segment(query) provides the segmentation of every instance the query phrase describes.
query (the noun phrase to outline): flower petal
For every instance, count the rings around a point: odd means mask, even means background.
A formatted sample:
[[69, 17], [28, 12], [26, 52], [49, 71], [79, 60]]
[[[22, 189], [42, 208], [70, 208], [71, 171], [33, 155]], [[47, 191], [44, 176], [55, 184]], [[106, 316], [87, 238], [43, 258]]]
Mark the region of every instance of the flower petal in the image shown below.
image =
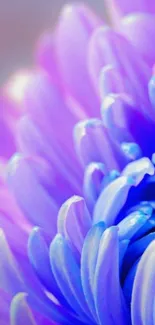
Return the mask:
[[23, 211], [26, 217], [36, 225], [43, 227], [51, 236], [51, 237], [55, 235], [56, 229], [56, 218], [58, 210], [57, 204], [50, 195], [48, 191], [49, 187], [50, 171], [47, 164], [37, 158], [23, 158], [18, 155], [13, 157], [10, 163], [8, 177], [9, 184], [14, 194], [19, 205]]
[[97, 199], [100, 193], [101, 189], [101, 187], [105, 173], [105, 168], [104, 164], [100, 163], [96, 163], [92, 162], [86, 168], [84, 176], [84, 186], [83, 184], [84, 195], [86, 202], [87, 205], [90, 211], [92, 212], [95, 205]]
[[125, 217], [118, 225], [119, 230], [118, 233], [119, 237], [122, 241], [124, 239], [129, 239], [129, 240], [138, 232], [140, 228], [142, 228], [147, 221], [151, 216], [150, 214], [146, 214], [141, 211], [137, 211], [135, 212], [134, 212]]
[[110, 29], [101, 27], [96, 30], [93, 35], [90, 42], [89, 54], [90, 68], [93, 79], [98, 88], [98, 86], [101, 69], [106, 66], [110, 65], [120, 72], [123, 77], [123, 81], [125, 86], [126, 93], [131, 96], [135, 103], [143, 107], [148, 110], [149, 104], [148, 94], [147, 90], [149, 79], [151, 75], [151, 71], [138, 52], [126, 38]]
[[74, 310], [76, 314], [80, 316], [80, 319], [89, 324], [90, 319], [86, 317], [89, 316], [89, 312], [82, 289], [80, 273], [80, 269], [76, 261], [72, 251], [64, 238], [58, 233], [55, 238], [51, 244], [50, 249], [50, 259], [52, 270], [58, 285], [64, 296], [70, 305]]
[[139, 263], [134, 282], [132, 296], [131, 307], [131, 311], [132, 321], [133, 325], [145, 325], [149, 324], [152, 325], [154, 324], [153, 319], [154, 300], [155, 296], [155, 241], [153, 241], [149, 246], [143, 255]]
[[60, 17], [59, 23], [56, 32], [56, 51], [57, 55], [62, 78], [67, 91], [80, 103], [85, 110], [88, 115], [94, 117], [98, 115], [99, 109], [99, 100], [92, 85], [88, 70], [87, 61], [88, 45], [89, 39], [94, 29], [102, 23], [97, 19], [90, 10], [83, 6], [75, 5], [70, 5], [65, 7]]
[[96, 311], [95, 306], [93, 294], [94, 278], [95, 271], [97, 260], [99, 248], [99, 246], [102, 235], [106, 228], [104, 223], [102, 222], [103, 223], [99, 223], [91, 228], [86, 237], [82, 251], [81, 260], [81, 277], [82, 285], [86, 300], [88, 304], [90, 310], [94, 318], [97, 319]]
[[104, 127], [102, 121], [98, 119], [89, 119], [91, 120], [86, 120], [78, 123], [75, 127], [74, 134], [76, 150], [79, 157], [83, 165], [87, 165], [92, 162], [99, 162], [104, 163], [108, 170], [114, 169], [119, 169], [119, 164], [116, 160], [120, 158], [116, 153], [116, 149], [112, 143], [108, 135], [107, 131]]
[[113, 227], [104, 231], [100, 244], [94, 279], [94, 297], [96, 309], [100, 324], [112, 325], [114, 323], [120, 325], [124, 325], [129, 323], [129, 316], [125, 304], [122, 293], [121, 288], [119, 281], [119, 273], [118, 250], [118, 241], [117, 228]]
[[28, 252], [30, 261], [39, 278], [39, 279], [48, 291], [57, 298], [61, 305], [65, 305], [67, 308], [69, 307], [58, 287], [51, 269], [49, 255], [49, 251], [48, 246], [45, 240], [41, 231], [42, 230], [37, 227], [35, 227], [32, 231], [29, 238], [28, 245]]
[[130, 188], [134, 185], [134, 180], [130, 177], [125, 177], [123, 176], [118, 178], [108, 185], [101, 193], [98, 199], [94, 210], [93, 223], [95, 224], [101, 221], [104, 221], [107, 226], [110, 226], [114, 224], [117, 216], [120, 211], [124, 205], [127, 199]]
[[145, 13], [134, 13], [132, 14], [127, 16], [121, 21], [120, 26], [120, 32], [124, 34], [132, 43], [137, 49], [139, 52], [145, 59], [151, 68], [153, 67], [155, 56], [155, 50], [153, 45], [153, 41], [155, 36], [155, 16], [150, 14]]
[[65, 237], [77, 251], [81, 254], [81, 252], [85, 238], [87, 234], [87, 233], [91, 227], [92, 221], [88, 210], [84, 200], [82, 197], [74, 196], [68, 200], [64, 203], [60, 209], [58, 216], [58, 232], [65, 236]]
[[31, 311], [28, 306], [26, 300], [26, 294], [22, 293], [18, 293], [13, 299], [11, 303], [10, 312], [10, 318], [11, 324], [9, 325], [21, 325], [19, 324], [26, 325], [36, 325], [36, 323], [31, 312]]

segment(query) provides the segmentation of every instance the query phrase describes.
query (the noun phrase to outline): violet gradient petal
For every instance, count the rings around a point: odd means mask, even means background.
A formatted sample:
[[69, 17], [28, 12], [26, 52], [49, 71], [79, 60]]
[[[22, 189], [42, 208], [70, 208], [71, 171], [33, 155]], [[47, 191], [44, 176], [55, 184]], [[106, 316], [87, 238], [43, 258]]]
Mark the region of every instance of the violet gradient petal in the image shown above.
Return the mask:
[[120, 32], [124, 34], [132, 43], [143, 57], [152, 69], [154, 62], [155, 64], [155, 50], [153, 45], [153, 41], [155, 37], [155, 15], [138, 13], [139, 14], [132, 14], [127, 16], [121, 21], [120, 26]]
[[25, 285], [23, 281], [23, 279], [18, 268], [16, 261], [9, 247], [2, 229], [0, 231], [0, 257], [1, 255], [0, 262], [0, 288], [7, 292], [12, 296], [18, 292], [21, 291], [25, 291]]
[[134, 282], [132, 295], [131, 308], [132, 321], [133, 325], [145, 325], [149, 324], [150, 325], [154, 325], [153, 316], [154, 305], [155, 291], [155, 241], [153, 241], [146, 250], [143, 255], [139, 263], [136, 274]]
[[94, 286], [93, 290], [96, 309], [100, 324], [105, 325], [103, 324], [109, 325], [116, 324], [121, 325], [129, 324], [129, 317], [122, 292], [119, 280], [119, 257], [118, 242], [117, 227], [112, 227], [104, 231], [101, 239], [99, 249], [94, 278]]
[[49, 248], [47, 244], [43, 235], [43, 231], [37, 227], [35, 227], [32, 231], [29, 238], [28, 245], [28, 253], [30, 261], [35, 271], [44, 287], [53, 295], [57, 298], [60, 303], [68, 308], [68, 305], [60, 291], [58, 287], [51, 269], [49, 255]]
[[118, 214], [124, 205], [127, 199], [130, 188], [134, 185], [135, 185], [134, 178], [130, 177], [121, 176], [108, 185], [101, 193], [96, 203], [94, 211], [93, 219], [93, 223], [95, 224], [101, 221], [104, 221], [107, 226], [110, 226], [114, 224]]
[[56, 29], [56, 50], [59, 64], [59, 68], [61, 73], [62, 79], [66, 88], [66, 91], [70, 93], [81, 105], [84, 109], [88, 115], [95, 117], [99, 111], [99, 99], [95, 92], [89, 73], [87, 62], [88, 48], [88, 43], [91, 36], [94, 30], [97, 26], [101, 25], [101, 23], [90, 10], [83, 6], [76, 5], [70, 6], [70, 5], [65, 7], [60, 17], [59, 23]]
[[151, 71], [139, 53], [136, 49], [125, 37], [109, 28], [99, 27], [94, 33], [90, 41], [89, 50], [89, 64], [92, 77], [98, 88], [101, 69], [107, 66], [107, 65], [111, 65], [115, 70], [120, 71], [120, 76], [123, 76], [123, 82], [125, 86], [126, 93], [132, 96], [134, 102], [143, 107], [149, 106], [149, 102], [147, 90], [149, 78], [151, 77]]
[[101, 69], [99, 75], [99, 83], [100, 95], [101, 99], [103, 99], [111, 93], [117, 93], [115, 94], [121, 93], [125, 93], [126, 90], [125, 85], [123, 81], [123, 76], [121, 72], [116, 67], [111, 64], [107, 65], [106, 65], [102, 68]]
[[[58, 285], [64, 296], [77, 315], [79, 315], [80, 319], [87, 324], [89, 324], [89, 316], [91, 320], [91, 318], [89, 310], [86, 303], [83, 291], [81, 282], [80, 269], [79, 265], [77, 263], [73, 253], [66, 240], [59, 233], [52, 242], [50, 248], [50, 259], [52, 270]], [[76, 318], [75, 323], [76, 325]]]
[[69, 199], [67, 198], [74, 194], [80, 194], [82, 181], [80, 176], [80, 172], [81, 168], [78, 163], [71, 164], [71, 160], [69, 160], [69, 155], [66, 155], [63, 149], [63, 145], [60, 149], [56, 141], [51, 145], [45, 136], [27, 116], [24, 116], [20, 122], [20, 147], [22, 151], [28, 156], [32, 156], [36, 155], [37, 156], [42, 157], [47, 161], [50, 166], [51, 170], [51, 179], [52, 195], [59, 205], [63, 203], [65, 199]]
[[155, 150], [155, 146], [152, 140], [154, 136], [154, 130], [155, 124], [151, 117], [155, 117], [153, 109], [143, 112], [139, 110], [139, 106], [135, 106], [129, 98], [122, 95], [111, 94], [106, 97], [103, 103], [101, 110], [103, 120], [103, 124], [108, 128], [110, 134], [120, 143], [129, 142], [133, 142], [137, 144], [140, 148], [142, 152], [143, 156], [151, 157]]
[[51, 237], [55, 235], [56, 229], [56, 218], [58, 210], [57, 204], [52, 197], [48, 191], [49, 187], [50, 171], [47, 164], [44, 162], [32, 157], [30, 158], [24, 158], [19, 155], [15, 155], [12, 159], [10, 163], [8, 175], [8, 179], [9, 185], [14, 194], [19, 205], [23, 211], [25, 216], [34, 224], [43, 227], [51, 236]]
[[101, 189], [101, 187], [105, 173], [105, 165], [102, 163], [98, 163], [92, 162], [86, 167], [84, 175], [84, 182], [83, 187], [84, 195], [86, 202], [87, 205], [90, 211], [92, 212], [95, 205], [97, 199], [100, 193]]
[[87, 233], [91, 227], [92, 222], [91, 217], [88, 210], [84, 200], [82, 197], [77, 196], [73, 196], [63, 204], [59, 211], [58, 218], [58, 232], [62, 234], [80, 254], [82, 249], [85, 238], [87, 234]]
[[119, 158], [119, 152], [117, 157], [116, 151], [116, 147], [112, 143], [106, 129], [105, 129], [103, 124], [101, 120], [97, 119], [91, 119], [89, 120], [85, 120], [79, 123], [75, 126], [74, 135], [76, 151], [79, 158], [84, 166], [86, 166], [92, 162], [98, 162], [105, 163], [106, 169], [110, 170], [114, 168], [119, 170]]
[[[115, 18], [117, 15], [117, 18], [119, 18], [123, 15], [125, 15], [129, 13], [141, 12], [146, 13], [154, 13], [155, 11], [155, 4], [153, 0], [138, 0], [132, 1], [134, 0], [129, 1], [119, 0], [106, 0], [107, 9], [109, 10], [109, 15], [111, 12], [111, 18]], [[112, 9], [114, 10], [111, 10]]]
[[22, 293], [18, 293], [13, 299], [11, 303], [10, 312], [10, 325], [36, 325], [36, 323], [29, 307], [26, 301], [26, 294]]

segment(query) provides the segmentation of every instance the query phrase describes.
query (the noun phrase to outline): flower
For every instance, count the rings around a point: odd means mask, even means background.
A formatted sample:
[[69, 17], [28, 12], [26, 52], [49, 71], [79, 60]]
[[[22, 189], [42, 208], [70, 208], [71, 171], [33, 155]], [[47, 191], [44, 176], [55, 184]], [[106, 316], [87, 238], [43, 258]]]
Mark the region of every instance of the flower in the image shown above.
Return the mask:
[[[139, 8], [139, 2], [125, 7], [127, 13], [134, 8], [143, 11], [127, 17], [122, 21], [118, 20], [119, 12], [115, 11], [114, 29], [105, 26], [84, 7], [67, 7], [60, 18], [58, 26], [52, 36], [47, 35], [41, 40], [37, 54], [37, 61], [43, 70], [37, 70], [29, 81], [21, 104], [25, 112], [19, 124], [19, 132], [18, 141], [21, 153], [12, 158], [8, 171], [8, 182], [25, 217], [35, 226], [28, 238], [28, 256], [37, 277], [31, 274], [27, 262], [17, 262], [8, 245], [3, 230], [0, 236], [1, 250], [0, 287], [13, 298], [10, 309], [11, 324], [16, 325], [23, 323], [28, 324], [54, 323], [61, 324], [76, 324], [137, 325], [154, 324], [154, 251], [155, 245], [154, 236], [154, 122], [154, 77], [152, 77], [154, 58], [152, 43], [154, 28], [153, 10], [150, 14], [144, 12], [143, 2]], [[75, 148], [82, 166], [76, 160], [72, 140], [73, 127]], [[119, 8], [123, 14], [124, 6], [120, 3]], [[98, 117], [100, 105], [102, 120]], [[145, 30], [150, 30], [149, 38]]]

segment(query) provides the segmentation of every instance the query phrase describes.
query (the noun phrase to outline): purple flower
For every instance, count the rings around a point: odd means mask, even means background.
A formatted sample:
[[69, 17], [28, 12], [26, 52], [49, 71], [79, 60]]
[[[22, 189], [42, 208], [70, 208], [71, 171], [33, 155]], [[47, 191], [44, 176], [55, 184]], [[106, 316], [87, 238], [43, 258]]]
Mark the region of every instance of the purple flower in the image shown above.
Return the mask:
[[[154, 157], [155, 149], [154, 138], [155, 116], [154, 112], [155, 102], [155, 80], [152, 76], [154, 60], [154, 50], [153, 46], [154, 28], [153, 2], [138, 1], [125, 6], [123, 1], [113, 1], [115, 8], [113, 21], [114, 29], [107, 27], [83, 6], [67, 7], [60, 17], [58, 25], [52, 35], [48, 33], [41, 40], [37, 49], [37, 62], [40, 67], [32, 75], [25, 90], [21, 103], [24, 113], [18, 127], [18, 141], [20, 154], [13, 155], [8, 168], [8, 183], [24, 215], [30, 224], [35, 226], [28, 239], [28, 257], [21, 245], [26, 243], [24, 239], [12, 247], [13, 241], [7, 228], [0, 232], [0, 282], [2, 302], [8, 316], [10, 302], [10, 317], [11, 325], [60, 324], [88, 325], [92, 324], [115, 325], [155, 325], [154, 311], [155, 283], [155, 260], [155, 228], [154, 213], [155, 209], [154, 190]], [[128, 13], [135, 11], [120, 21], [120, 14]], [[17, 226], [14, 220], [14, 231], [22, 228], [21, 224]], [[3, 324], [9, 324], [6, 316]], [[74, 147], [79, 159], [79, 164], [76, 158]], [[25, 232], [25, 220], [23, 222], [23, 232]]]

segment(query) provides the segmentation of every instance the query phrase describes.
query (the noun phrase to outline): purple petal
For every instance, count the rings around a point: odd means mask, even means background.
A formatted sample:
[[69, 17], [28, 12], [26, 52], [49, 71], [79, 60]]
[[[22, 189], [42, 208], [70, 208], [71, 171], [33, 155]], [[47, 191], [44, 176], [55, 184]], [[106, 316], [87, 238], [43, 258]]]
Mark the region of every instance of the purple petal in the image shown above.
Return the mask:
[[76, 126], [74, 132], [75, 143], [77, 154], [79, 157], [81, 161], [84, 166], [87, 165], [92, 162], [100, 162], [105, 163], [105, 165], [108, 170], [115, 169], [119, 169], [119, 166], [116, 157], [119, 159], [119, 155], [115, 157], [116, 153], [113, 149], [117, 149], [116, 148], [112, 148], [112, 144], [108, 135], [107, 131], [104, 127], [102, 121], [97, 119], [91, 119], [78, 123]]
[[112, 5], [116, 11], [119, 15], [125, 15], [129, 13], [136, 12], [150, 13], [154, 13], [155, 11], [155, 4], [153, 0], [138, 0], [132, 1], [116, 0], [107, 0], [106, 3], [109, 7], [109, 11], [110, 10]]
[[96, 309], [100, 324], [112, 325], [113, 324], [124, 325], [129, 323], [129, 316], [125, 304], [123, 297], [119, 280], [119, 263], [118, 259], [119, 255], [118, 246], [118, 241], [117, 228], [113, 226], [112, 228], [105, 230], [101, 239], [94, 277], [94, 286], [93, 290]]
[[1, 255], [0, 262], [0, 288], [7, 292], [11, 295], [13, 296], [15, 294], [20, 291], [24, 291], [25, 289], [25, 285], [24, 283], [18, 267], [13, 255], [9, 247], [2, 229], [1, 228], [0, 235], [0, 257]]
[[90, 38], [95, 28], [101, 24], [100, 20], [97, 19], [90, 10], [83, 6], [66, 6], [63, 11], [60, 17], [59, 23], [56, 30], [56, 48], [59, 65], [63, 81], [67, 91], [80, 103], [88, 115], [94, 116], [98, 115], [99, 109], [99, 98], [97, 97], [90, 78], [87, 64], [88, 44]]
[[139, 14], [133, 14], [126, 17], [121, 21], [120, 28], [120, 32], [124, 34], [132, 43], [137, 49], [141, 55], [145, 58], [146, 61], [152, 69], [152, 67], [155, 61], [155, 50], [153, 45], [153, 41], [155, 37], [155, 15], [137, 13]]
[[71, 164], [71, 162], [75, 160], [69, 159], [70, 155], [66, 155], [66, 151], [65, 151], [63, 146], [60, 148], [56, 140], [52, 145], [51, 145], [43, 133], [40, 132], [40, 131], [26, 115], [20, 122], [20, 147], [23, 152], [28, 156], [38, 156], [47, 160], [50, 166], [51, 172], [51, 185], [55, 189], [52, 191], [52, 195], [58, 203], [59, 205], [63, 203], [65, 199], [69, 199], [67, 198], [74, 194], [72, 193], [80, 194], [81, 190], [82, 182], [80, 172], [81, 168], [77, 161]]
[[137, 325], [137, 324], [141, 325], [148, 324], [152, 325], [154, 324], [153, 319], [154, 301], [155, 295], [155, 241], [153, 241], [149, 246], [143, 255], [139, 263], [134, 282], [133, 290], [132, 294], [131, 309], [132, 321], [133, 325]]
[[9, 184], [14, 194], [19, 205], [23, 211], [25, 216], [36, 225], [43, 227], [51, 236], [51, 237], [55, 235], [56, 229], [56, 220], [58, 209], [57, 203], [54, 200], [48, 191], [49, 187], [50, 174], [50, 170], [47, 164], [39, 159], [31, 158], [23, 158], [17, 155], [13, 157], [10, 163], [8, 177]]
[[143, 112], [138, 109], [133, 103], [130, 99], [121, 95], [114, 95], [112, 94], [105, 98], [102, 107], [102, 112], [103, 122], [105, 126], [109, 129], [109, 133], [120, 143], [129, 142], [135, 142], [141, 149], [144, 156], [148, 156], [151, 158], [154, 151], [155, 151], [155, 147], [154, 143], [152, 139], [154, 135], [154, 130], [155, 124], [151, 117], [155, 118], [154, 117], [154, 112], [152, 107], [150, 111], [147, 106], [147, 111]]
[[95, 224], [101, 221], [104, 221], [107, 226], [110, 226], [114, 224], [117, 216], [120, 211], [124, 205], [127, 199], [130, 188], [134, 185], [134, 180], [130, 177], [125, 177], [123, 176], [118, 178], [108, 185], [101, 193], [98, 200], [97, 201], [94, 211], [93, 222]]
[[14, 297], [11, 303], [10, 312], [10, 321], [11, 321], [10, 325], [36, 325], [36, 323], [29, 307], [26, 301], [26, 294], [22, 293], [20, 293]]
[[92, 221], [84, 200], [83, 198], [77, 196], [73, 196], [68, 200], [64, 203], [60, 209], [58, 216], [58, 232], [65, 236], [66, 239], [69, 240], [75, 249], [76, 249], [80, 254], [82, 249], [85, 238], [87, 234], [87, 233], [91, 227]]
[[126, 93], [129, 94], [138, 105], [147, 106], [149, 105], [148, 92], [147, 94], [148, 82], [151, 75], [151, 71], [145, 63], [140, 55], [136, 49], [126, 38], [108, 28], [98, 28], [94, 33], [92, 37], [90, 42], [89, 55], [89, 60], [91, 73], [94, 81], [98, 88], [100, 74], [102, 68], [108, 66], [106, 65], [111, 65], [116, 71], [120, 71], [120, 75], [123, 76], [123, 80], [125, 87]]
[[115, 67], [111, 65], [105, 65], [101, 70], [99, 74], [99, 81], [100, 97], [103, 99], [108, 95], [111, 93], [116, 94], [121, 93], [125, 93], [126, 90], [125, 85], [123, 81], [123, 76], [119, 70]]

